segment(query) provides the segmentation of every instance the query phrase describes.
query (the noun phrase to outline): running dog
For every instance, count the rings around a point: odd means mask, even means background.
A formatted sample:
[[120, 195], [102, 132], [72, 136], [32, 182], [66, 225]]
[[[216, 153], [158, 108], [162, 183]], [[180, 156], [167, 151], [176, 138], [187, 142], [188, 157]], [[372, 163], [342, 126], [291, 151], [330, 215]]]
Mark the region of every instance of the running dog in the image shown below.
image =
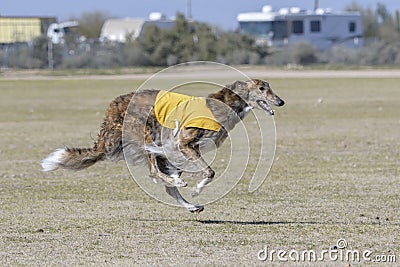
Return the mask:
[[254, 108], [263, 110], [269, 114], [275, 115], [269, 104], [282, 107], [285, 102], [272, 91], [268, 82], [256, 79], [247, 81], [237, 81], [204, 98], [187, 96], [158, 90], [145, 90], [120, 96], [110, 103], [105, 119], [100, 129], [97, 140], [92, 148], [64, 148], [56, 150], [41, 162], [44, 171], [51, 171], [60, 168], [75, 170], [83, 169], [103, 160], [124, 160], [133, 165], [147, 163], [149, 170], [149, 175], [154, 181], [163, 183], [167, 193], [171, 196], [182, 206], [193, 212], [201, 212], [205, 206], [191, 204], [181, 196], [177, 188], [188, 185], [181, 177], [182, 172], [197, 172], [202, 176], [202, 180], [198, 182], [192, 193], [193, 196], [199, 195], [203, 188], [212, 181], [215, 172], [202, 157], [201, 153], [209, 148], [219, 147], [228, 136], [228, 132]]

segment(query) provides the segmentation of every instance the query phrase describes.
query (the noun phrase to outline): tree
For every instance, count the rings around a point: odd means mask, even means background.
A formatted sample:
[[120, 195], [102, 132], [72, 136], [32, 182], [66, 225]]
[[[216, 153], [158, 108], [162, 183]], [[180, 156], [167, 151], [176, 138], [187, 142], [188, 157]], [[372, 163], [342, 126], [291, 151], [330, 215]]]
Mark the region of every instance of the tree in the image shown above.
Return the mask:
[[193, 60], [218, 60], [225, 63], [232, 64], [238, 64], [259, 63], [260, 59], [266, 56], [267, 52], [265, 47], [260, 47], [255, 44], [255, 40], [251, 37], [234, 32], [221, 32], [204, 23], [187, 21], [183, 14], [178, 13], [176, 17], [174, 28], [167, 30], [163, 30], [158, 28], [154, 25], [147, 26], [142, 34], [136, 41], [139, 47], [150, 60], [152, 65], [168, 65], [185, 62]]
[[360, 12], [362, 18], [364, 31], [362, 35], [366, 38], [373, 38], [378, 36], [379, 34], [379, 24], [377, 20], [377, 18], [374, 11], [370, 8], [365, 9], [355, 1], [354, 1], [345, 9], [348, 11], [353, 11]]
[[197, 53], [195, 46], [194, 39], [195, 34], [195, 29], [191, 23], [187, 21], [184, 15], [179, 12], [176, 17], [175, 24], [171, 31], [164, 32], [166, 33], [165, 37], [166, 41], [170, 44], [170, 52], [177, 57], [180, 62], [190, 61], [196, 58], [195, 56]]
[[378, 2], [377, 5], [376, 14], [379, 20], [383, 23], [387, 22], [391, 23], [392, 21], [392, 17], [388, 10], [387, 11], [386, 5], [383, 4]]
[[217, 38], [215, 34], [213, 33], [212, 28], [208, 25], [204, 23], [195, 23], [194, 28], [195, 26], [195, 34], [193, 35], [193, 39], [198, 57], [199, 60], [212, 60], [212, 61], [216, 60], [217, 56], [217, 52], [216, 48]]
[[371, 9], [370, 7], [366, 9], [359, 5], [353, 0], [352, 4], [347, 7], [346, 10], [351, 11], [357, 11], [361, 14], [363, 22], [364, 28], [364, 32], [363, 34], [365, 38], [376, 38], [388, 42], [399, 41], [400, 39], [399, 25], [395, 16], [389, 12], [384, 4], [378, 3], [375, 10]]
[[37, 67], [42, 68], [46, 67], [48, 64], [48, 40], [46, 36], [42, 35], [43, 36], [36, 37], [33, 41], [32, 58], [36, 60], [38, 64]]
[[84, 36], [89, 39], [97, 39], [99, 38], [101, 33], [101, 29], [104, 23], [109, 17], [109, 15], [103, 12], [99, 11], [95, 11], [93, 12], [84, 12], [77, 20], [79, 24], [78, 31], [82, 36]]
[[[130, 40], [127, 44], [131, 47], [136, 47], [143, 53], [144, 57], [148, 59], [150, 65], [166, 65], [166, 54], [162, 54], [161, 52], [160, 46], [166, 46], [166, 41], [164, 38], [164, 31], [160, 30], [156, 25], [149, 25], [144, 29], [142, 34], [139, 38], [134, 41]], [[166, 47], [166, 49], [168, 50], [170, 48]]]

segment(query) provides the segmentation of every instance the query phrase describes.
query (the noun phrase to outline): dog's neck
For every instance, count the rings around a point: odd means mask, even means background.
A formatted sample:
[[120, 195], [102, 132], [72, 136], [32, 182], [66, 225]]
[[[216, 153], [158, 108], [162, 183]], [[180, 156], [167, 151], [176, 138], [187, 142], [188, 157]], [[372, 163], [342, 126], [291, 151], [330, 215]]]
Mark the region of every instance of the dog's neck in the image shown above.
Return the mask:
[[[251, 108], [243, 99], [244, 98], [240, 96], [233, 91], [227, 88], [222, 88], [221, 90], [216, 92], [209, 95], [208, 98], [212, 99], [208, 104], [208, 105], [216, 119], [229, 131], [241, 120], [248, 114]], [[217, 100], [223, 103], [222, 105], [213, 104], [213, 100]], [[231, 109], [227, 112], [227, 105]], [[234, 112], [228, 112], [232, 110]]]

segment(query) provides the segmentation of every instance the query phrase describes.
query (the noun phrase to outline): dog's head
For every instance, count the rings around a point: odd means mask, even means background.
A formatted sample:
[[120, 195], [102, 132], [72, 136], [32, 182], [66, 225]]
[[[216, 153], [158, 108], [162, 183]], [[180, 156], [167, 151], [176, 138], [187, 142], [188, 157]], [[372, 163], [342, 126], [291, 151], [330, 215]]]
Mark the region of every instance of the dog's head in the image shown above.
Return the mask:
[[231, 85], [231, 90], [240, 96], [247, 104], [251, 108], [255, 108], [264, 110], [270, 114], [270, 115], [274, 115], [274, 111], [271, 109], [270, 104], [276, 106], [283, 106], [285, 102], [272, 91], [268, 82], [256, 79], [254, 79], [246, 82], [238, 81]]

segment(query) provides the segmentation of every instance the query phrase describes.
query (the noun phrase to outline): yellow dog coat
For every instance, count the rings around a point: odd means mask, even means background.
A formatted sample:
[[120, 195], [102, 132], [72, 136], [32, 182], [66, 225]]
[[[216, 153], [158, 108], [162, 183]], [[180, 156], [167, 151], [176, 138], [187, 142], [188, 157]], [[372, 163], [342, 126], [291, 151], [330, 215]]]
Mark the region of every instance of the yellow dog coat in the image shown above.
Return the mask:
[[195, 97], [161, 90], [157, 95], [154, 107], [155, 115], [159, 123], [164, 127], [177, 130], [186, 127], [193, 127], [216, 131], [220, 131], [221, 126], [216, 119], [206, 104], [206, 99], [202, 97]]

